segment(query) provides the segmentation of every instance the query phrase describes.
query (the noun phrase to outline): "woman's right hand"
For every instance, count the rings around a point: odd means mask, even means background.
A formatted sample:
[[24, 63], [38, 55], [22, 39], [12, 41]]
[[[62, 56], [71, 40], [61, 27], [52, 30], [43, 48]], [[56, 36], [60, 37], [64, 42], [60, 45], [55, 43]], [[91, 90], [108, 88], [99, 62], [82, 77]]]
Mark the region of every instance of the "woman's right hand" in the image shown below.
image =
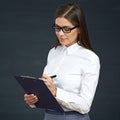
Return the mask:
[[30, 105], [34, 105], [38, 100], [37, 96], [36, 96], [33, 94], [25, 94], [24, 96], [24, 100], [26, 103], [26, 104]]

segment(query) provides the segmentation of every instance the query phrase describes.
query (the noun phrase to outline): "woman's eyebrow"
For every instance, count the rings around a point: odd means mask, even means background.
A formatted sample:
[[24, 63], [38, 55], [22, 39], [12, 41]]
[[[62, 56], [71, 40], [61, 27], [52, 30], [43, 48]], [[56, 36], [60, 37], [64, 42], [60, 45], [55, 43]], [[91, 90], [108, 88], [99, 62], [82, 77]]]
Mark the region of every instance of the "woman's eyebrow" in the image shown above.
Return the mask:
[[63, 26], [59, 26], [58, 24], [54, 24], [58, 27], [71, 27], [69, 26], [65, 26], [67, 25]]

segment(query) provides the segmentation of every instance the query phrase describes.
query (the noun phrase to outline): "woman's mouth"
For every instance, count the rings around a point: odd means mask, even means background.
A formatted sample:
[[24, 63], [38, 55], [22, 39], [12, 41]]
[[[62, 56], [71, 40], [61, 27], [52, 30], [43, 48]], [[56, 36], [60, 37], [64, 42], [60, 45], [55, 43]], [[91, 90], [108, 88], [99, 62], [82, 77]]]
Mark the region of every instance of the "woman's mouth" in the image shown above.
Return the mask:
[[59, 38], [60, 42], [65, 42], [66, 39], [64, 38]]

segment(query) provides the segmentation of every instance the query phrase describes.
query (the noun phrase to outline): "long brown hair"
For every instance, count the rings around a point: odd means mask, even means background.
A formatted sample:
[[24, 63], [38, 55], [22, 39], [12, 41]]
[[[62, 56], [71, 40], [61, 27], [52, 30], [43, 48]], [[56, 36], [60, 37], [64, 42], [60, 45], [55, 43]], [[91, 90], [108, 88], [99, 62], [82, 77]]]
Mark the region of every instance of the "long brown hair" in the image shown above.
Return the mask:
[[[89, 39], [88, 31], [85, 18], [82, 8], [78, 5], [74, 3], [73, 4], [71, 3], [72, 4], [68, 3], [70, 4], [65, 4], [58, 7], [55, 13], [54, 19], [58, 18], [59, 17], [63, 17], [67, 19], [69, 21], [74, 25], [76, 25], [74, 26], [78, 25], [78, 27], [80, 30], [80, 34], [78, 34], [78, 36], [77, 40], [78, 44], [88, 49], [93, 50]], [[56, 37], [56, 48], [59, 44], [60, 45], [59, 41]]]

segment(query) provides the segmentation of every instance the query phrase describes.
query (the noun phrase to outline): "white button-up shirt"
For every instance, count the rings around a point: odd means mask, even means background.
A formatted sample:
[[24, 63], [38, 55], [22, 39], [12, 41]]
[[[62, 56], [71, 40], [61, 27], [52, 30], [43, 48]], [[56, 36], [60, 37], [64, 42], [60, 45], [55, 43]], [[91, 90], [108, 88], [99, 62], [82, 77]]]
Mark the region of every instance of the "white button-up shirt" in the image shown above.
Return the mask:
[[76, 43], [68, 47], [62, 46], [63, 45], [56, 47], [58, 48], [52, 48], [49, 52], [48, 57], [47, 64], [44, 69], [44, 74], [51, 75], [57, 75], [57, 77], [55, 78], [53, 78], [53, 82], [57, 88], [57, 91], [56, 98], [60, 104], [64, 109], [65, 110], [72, 110], [77, 111], [83, 114], [88, 113], [90, 109], [95, 93], [98, 82], [100, 68], [100, 64], [98, 56], [93, 52], [85, 48], [84, 48]]

